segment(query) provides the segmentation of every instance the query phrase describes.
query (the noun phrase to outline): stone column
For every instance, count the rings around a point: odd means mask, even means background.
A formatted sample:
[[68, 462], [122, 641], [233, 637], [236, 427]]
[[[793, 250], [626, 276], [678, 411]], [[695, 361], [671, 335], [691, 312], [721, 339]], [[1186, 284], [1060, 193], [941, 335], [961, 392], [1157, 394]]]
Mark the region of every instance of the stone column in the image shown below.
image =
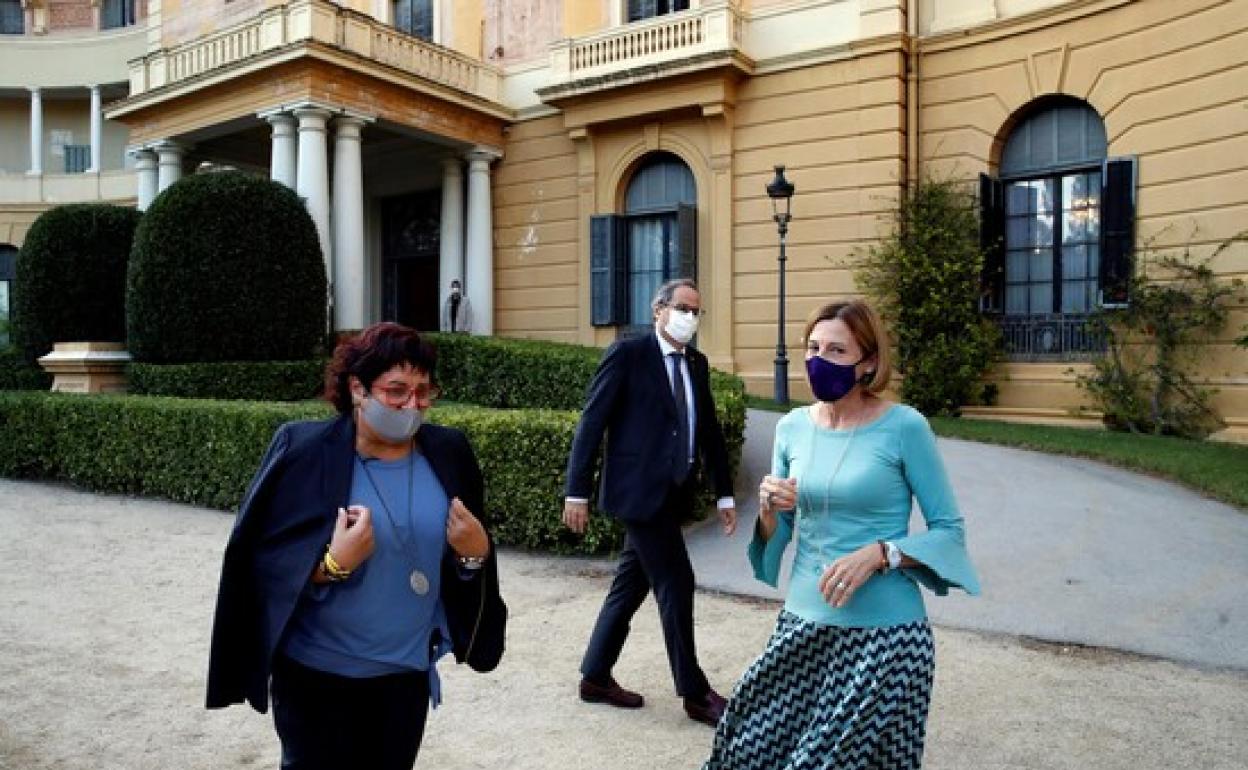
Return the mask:
[[464, 292], [470, 299], [473, 315], [473, 334], [491, 336], [494, 328], [493, 309], [493, 244], [490, 178], [490, 163], [500, 157], [497, 153], [482, 149], [468, 153], [467, 215]]
[[41, 89], [37, 87], [30, 87], [30, 163], [28, 174], [33, 175], [41, 175], [43, 171], [42, 163], [43, 157], [43, 114]]
[[365, 282], [364, 207], [360, 130], [367, 120], [358, 116], [344, 115], [334, 119], [335, 132], [332, 210], [334, 330], [361, 329], [365, 326]]
[[332, 286], [334, 278], [332, 271], [332, 249], [329, 230], [329, 186], [326, 126], [330, 111], [316, 107], [301, 107], [294, 111], [299, 123], [297, 182], [296, 192], [303, 198], [316, 227], [328, 276]]
[[158, 157], [158, 192], [162, 192], [175, 183], [181, 178], [183, 158], [186, 148], [174, 142], [166, 140], [159, 143], [154, 148]]
[[273, 181], [279, 182], [293, 190], [297, 188], [297, 123], [294, 117], [286, 113], [276, 113], [263, 116], [272, 126], [271, 151], [271, 165], [270, 176]]
[[144, 149], [131, 152], [135, 160], [135, 169], [137, 181], [137, 209], [144, 212], [150, 205], [158, 193], [158, 179], [156, 154], [151, 150]]
[[[440, 227], [439, 302], [444, 303], [449, 295], [451, 280], [459, 280], [462, 286], [465, 280], [464, 269], [464, 221], [463, 217], [464, 199], [462, 161], [456, 157], [449, 157], [442, 160], [443, 168], [442, 197]], [[439, 319], [442, 305], [439, 305]]]
[[101, 155], [102, 149], [102, 116], [100, 87], [93, 84], [90, 88], [90, 126], [91, 160], [88, 172], [99, 173], [102, 169]]

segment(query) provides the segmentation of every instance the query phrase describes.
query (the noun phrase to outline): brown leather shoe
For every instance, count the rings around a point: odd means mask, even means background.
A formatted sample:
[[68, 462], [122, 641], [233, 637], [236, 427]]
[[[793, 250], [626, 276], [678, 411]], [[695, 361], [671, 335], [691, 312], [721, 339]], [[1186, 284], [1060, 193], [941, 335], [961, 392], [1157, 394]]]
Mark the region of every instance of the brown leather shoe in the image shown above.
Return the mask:
[[612, 678], [608, 678], [606, 685], [598, 684], [584, 678], [580, 681], [579, 693], [581, 700], [590, 703], [605, 703], [612, 706], [623, 708], [641, 708], [644, 704], [644, 697], [638, 693], [624, 689]]
[[717, 726], [724, 713], [727, 703], [725, 699], [712, 689], [708, 689], [707, 693], [701, 699], [689, 698], [684, 698], [684, 708], [689, 718], [713, 727]]

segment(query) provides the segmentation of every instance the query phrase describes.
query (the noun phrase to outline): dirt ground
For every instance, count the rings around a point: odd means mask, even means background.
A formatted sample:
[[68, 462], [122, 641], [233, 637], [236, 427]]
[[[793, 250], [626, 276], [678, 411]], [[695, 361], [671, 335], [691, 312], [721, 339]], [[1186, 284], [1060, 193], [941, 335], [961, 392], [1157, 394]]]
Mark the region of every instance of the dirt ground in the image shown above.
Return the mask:
[[[120, 769], [276, 768], [278, 752], [270, 718], [241, 707], [209, 712], [202, 708], [207, 645], [221, 553], [232, 519], [227, 514], [165, 503], [90, 495], [64, 487], [0, 481], [0, 769]], [[1198, 669], [1155, 659], [937, 628], [937, 680], [929, 726], [925, 767], [935, 770], [990, 768], [1248, 768], [1248, 672]], [[482, 676], [444, 661], [444, 705], [432, 714], [417, 767], [457, 769], [638, 768], [698, 768], [708, 753], [712, 730], [686, 719], [673, 692], [653, 603], [641, 609], [616, 674], [621, 682], [646, 694], [646, 708], [630, 712], [583, 704], [574, 696], [579, 658], [608, 580], [593, 564], [506, 551], [501, 554], [503, 592], [512, 612], [507, 656], [498, 671]], [[696, 612], [699, 654], [712, 682], [725, 693], [767, 639], [779, 607], [773, 604], [700, 593]]]

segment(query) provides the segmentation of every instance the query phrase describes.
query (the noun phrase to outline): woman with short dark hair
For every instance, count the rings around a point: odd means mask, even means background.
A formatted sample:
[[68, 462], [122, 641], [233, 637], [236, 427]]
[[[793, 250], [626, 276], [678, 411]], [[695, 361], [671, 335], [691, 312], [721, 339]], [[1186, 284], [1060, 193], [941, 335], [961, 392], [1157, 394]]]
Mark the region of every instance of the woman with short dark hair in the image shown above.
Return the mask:
[[441, 693], [435, 663], [447, 652], [479, 671], [493, 670], [502, 655], [506, 610], [499, 593], [495, 553], [479, 517], [484, 505], [484, 483], [474, 452], [462, 432], [424, 422], [425, 413], [439, 394], [434, 379], [436, 352], [416, 331], [393, 323], [379, 323], [338, 345], [327, 373], [326, 396], [340, 415], [325, 421], [290, 423], [279, 428], [243, 501], [224, 558], [209, 668], [207, 706], [213, 709], [244, 701], [264, 713], [271, 691], [284, 768], [411, 768], [420, 746], [429, 704], [437, 705]]
[[[891, 373], [886, 339], [878, 316], [864, 301], [831, 302], [815, 310], [805, 326], [806, 371], [816, 403], [791, 411], [776, 427], [772, 471], [760, 484], [760, 515], [748, 553], [757, 578], [775, 587], [783, 553], [796, 531], [796, 554], [785, 603], [770, 641], [737, 685], [714, 739], [712, 754], [703, 770], [749, 770], [873, 768], [916, 770], [920, 767], [934, 667], [934, 644], [919, 585], [943, 595], [954, 586], [976, 595], [980, 585], [965, 549], [962, 519], [927, 420], [912, 408], [880, 399]], [[909, 533], [912, 499], [917, 499], [928, 527], [924, 532]]]

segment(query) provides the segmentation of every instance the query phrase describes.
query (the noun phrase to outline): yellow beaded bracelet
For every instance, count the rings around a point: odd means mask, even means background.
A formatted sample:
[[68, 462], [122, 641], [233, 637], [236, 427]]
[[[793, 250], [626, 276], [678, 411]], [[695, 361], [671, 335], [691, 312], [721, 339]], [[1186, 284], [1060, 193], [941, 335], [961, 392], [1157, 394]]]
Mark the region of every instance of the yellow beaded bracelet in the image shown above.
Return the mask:
[[326, 577], [332, 582], [340, 582], [348, 579], [351, 575], [353, 571], [342, 568], [339, 564], [338, 565], [327, 545], [323, 559], [322, 564]]

